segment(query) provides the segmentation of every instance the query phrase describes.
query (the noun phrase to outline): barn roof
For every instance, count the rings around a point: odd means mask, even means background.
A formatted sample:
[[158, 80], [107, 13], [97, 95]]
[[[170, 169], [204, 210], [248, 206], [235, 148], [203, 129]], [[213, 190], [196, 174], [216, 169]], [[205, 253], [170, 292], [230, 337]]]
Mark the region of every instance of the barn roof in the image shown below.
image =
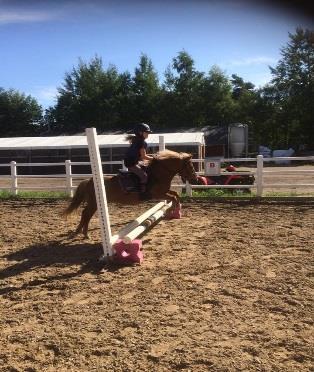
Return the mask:
[[[24, 137], [4, 138], [0, 138], [0, 150], [12, 150], [53, 149], [62, 149], [83, 148], [87, 148], [87, 140], [85, 135], [83, 136], [67, 136], [45, 137]], [[165, 139], [165, 144], [169, 146], [178, 145], [187, 145], [196, 146], [204, 144], [204, 134], [201, 132], [197, 132], [189, 133], [186, 132], [182, 133], [165, 133], [159, 134], [157, 133], [151, 134], [147, 140], [148, 146], [158, 146], [159, 142], [159, 136], [163, 135]], [[125, 140], [126, 134], [116, 134], [112, 135], [98, 135], [98, 139], [99, 147], [103, 148], [124, 147], [129, 146], [129, 143]]]

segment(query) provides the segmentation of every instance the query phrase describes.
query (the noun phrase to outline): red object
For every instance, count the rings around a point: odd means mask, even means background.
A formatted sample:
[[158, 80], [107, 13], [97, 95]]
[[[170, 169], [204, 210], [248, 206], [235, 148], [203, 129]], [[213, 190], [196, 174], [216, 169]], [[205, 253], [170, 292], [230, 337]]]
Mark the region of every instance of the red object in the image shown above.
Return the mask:
[[236, 170], [236, 168], [232, 165], [230, 165], [225, 169], [230, 172], [235, 172]]
[[167, 210], [164, 216], [165, 219], [180, 219], [182, 217], [181, 210], [181, 203], [176, 209], [172, 210]]
[[197, 178], [198, 184], [203, 185], [208, 185], [208, 181], [207, 177], [203, 176], [197, 176]]
[[[254, 182], [254, 176], [249, 174], [248, 175], [244, 175], [230, 174], [228, 172], [224, 172], [219, 175], [215, 176], [198, 176], [197, 178], [198, 182], [196, 182], [200, 185], [237, 185], [241, 186], [241, 184], [253, 184]], [[235, 169], [233, 165], [232, 167]]]
[[143, 252], [141, 251], [142, 245], [142, 241], [140, 240], [133, 240], [132, 243], [128, 244], [124, 243], [122, 240], [118, 240], [113, 246], [114, 251], [116, 252], [114, 256], [114, 260], [118, 263], [123, 264], [130, 264], [137, 263], [141, 264], [143, 261]]

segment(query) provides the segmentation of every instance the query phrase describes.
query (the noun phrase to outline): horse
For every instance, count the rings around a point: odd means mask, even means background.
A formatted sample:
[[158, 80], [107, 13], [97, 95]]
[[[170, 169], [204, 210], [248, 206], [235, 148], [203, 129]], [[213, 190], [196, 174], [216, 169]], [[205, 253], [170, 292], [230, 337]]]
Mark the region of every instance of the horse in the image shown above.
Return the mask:
[[[146, 187], [145, 199], [140, 192], [126, 192], [121, 186], [119, 175], [109, 176], [104, 176], [104, 183], [106, 192], [106, 196], [108, 203], [115, 203], [127, 205], [131, 205], [138, 204], [147, 200], [166, 200], [172, 203], [171, 211], [175, 209], [180, 205], [180, 199], [178, 193], [170, 189], [172, 181], [175, 175], [179, 175], [183, 181], [187, 180], [192, 183], [198, 180], [192, 161], [192, 154], [167, 150], [163, 150], [153, 155], [153, 158], [147, 168], [148, 180]], [[67, 216], [77, 209], [82, 203], [86, 204], [82, 212], [80, 221], [75, 231], [75, 235], [82, 233], [87, 239], [88, 235], [88, 226], [91, 219], [97, 209], [97, 205], [94, 188], [93, 177], [82, 181], [78, 186], [74, 195], [67, 208], [64, 210], [63, 215]]]

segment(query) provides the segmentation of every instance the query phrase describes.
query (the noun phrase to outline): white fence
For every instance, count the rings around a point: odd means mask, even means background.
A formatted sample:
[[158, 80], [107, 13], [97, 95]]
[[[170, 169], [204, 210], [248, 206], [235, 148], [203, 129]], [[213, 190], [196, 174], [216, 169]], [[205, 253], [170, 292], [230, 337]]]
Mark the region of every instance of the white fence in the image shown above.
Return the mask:
[[[282, 170], [268, 170], [264, 166], [264, 162], [295, 161], [299, 161], [314, 162], [314, 157], [287, 157], [265, 158], [260, 154], [255, 158], [237, 158], [219, 159], [224, 163], [256, 163], [256, 166], [250, 172], [228, 172], [228, 175], [254, 175], [255, 179], [254, 184], [246, 185], [219, 185], [221, 184], [205, 185], [175, 184], [171, 186], [178, 187], [185, 187], [187, 194], [191, 196], [194, 189], [240, 189], [255, 189], [258, 197], [263, 196], [263, 192], [265, 188], [277, 189], [278, 188], [312, 188], [314, 194], [314, 170], [308, 169], [298, 170], [286, 168]], [[72, 173], [72, 166], [87, 165], [91, 164], [88, 162], [72, 162], [68, 159], [63, 163], [17, 163], [14, 161], [8, 164], [0, 164], [0, 167], [10, 167], [10, 175], [2, 176], [0, 174], [0, 179], [9, 179], [10, 185], [5, 187], [0, 185], [0, 190], [9, 190], [12, 194], [17, 195], [19, 190], [52, 190], [54, 189], [63, 190], [71, 196], [73, 195], [73, 190], [77, 187], [73, 185], [73, 180], [91, 177], [93, 174], [76, 174]], [[300, 180], [303, 174], [310, 175], [311, 183], [264, 183], [264, 176], [273, 174], [280, 175], [285, 173], [297, 176]], [[19, 174], [18, 167], [35, 167], [37, 166], [45, 167], [54, 166], [59, 166], [65, 168], [65, 173], [42, 175], [27, 175]], [[58, 178], [64, 179], [64, 186], [31, 186], [19, 185], [18, 179], [35, 178], [39, 179]], [[101, 164], [121, 165], [123, 168], [123, 161], [108, 161]], [[204, 163], [204, 159], [192, 159], [196, 163]], [[204, 165], [200, 168], [204, 169]]]
[[[72, 166], [83, 166], [90, 165], [90, 162], [71, 162], [71, 160], [66, 160], [65, 162], [55, 163], [16, 163], [15, 161], [11, 161], [10, 164], [0, 164], [0, 167], [10, 167], [10, 176], [6, 176], [0, 175], [0, 180], [6, 178], [10, 178], [10, 187], [1, 187], [0, 185], [0, 190], [9, 190], [12, 194], [17, 195], [19, 190], [50, 190], [52, 189], [63, 190], [71, 196], [73, 195], [73, 190], [77, 188], [73, 184], [73, 180], [92, 177], [92, 173], [84, 174], [78, 174], [72, 173]], [[25, 179], [25, 178], [41, 179], [54, 178], [52, 179], [60, 178], [65, 179], [64, 186], [59, 186], [55, 187], [51, 186], [18, 186], [18, 179]], [[52, 166], [59, 166], [65, 168], [65, 173], [51, 174], [38, 175], [20, 174], [18, 172], [18, 167], [50, 167]], [[122, 169], [124, 166], [123, 161], [107, 161], [101, 163], [104, 165], [121, 165]]]

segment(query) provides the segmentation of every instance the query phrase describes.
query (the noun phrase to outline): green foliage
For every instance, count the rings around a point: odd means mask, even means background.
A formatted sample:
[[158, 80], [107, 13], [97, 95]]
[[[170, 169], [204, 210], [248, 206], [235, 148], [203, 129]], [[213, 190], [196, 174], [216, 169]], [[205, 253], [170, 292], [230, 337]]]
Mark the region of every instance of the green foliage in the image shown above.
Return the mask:
[[0, 136], [3, 137], [26, 136], [30, 136], [38, 134], [42, 128], [43, 123], [42, 118], [42, 109], [33, 97], [24, 95], [13, 89], [7, 90], [0, 88]]
[[159, 85], [158, 76], [154, 69], [152, 62], [146, 55], [142, 55], [140, 58], [139, 66], [135, 68], [135, 72], [133, 80], [131, 87], [133, 93], [134, 99], [132, 110], [132, 122], [155, 122], [157, 119], [157, 107], [158, 101], [160, 94], [160, 89]]
[[246, 82], [240, 77], [234, 74], [233, 73], [231, 81], [233, 88], [232, 93], [232, 97], [234, 101], [234, 120], [247, 123], [253, 123], [256, 119], [256, 108], [259, 95], [258, 96], [258, 91], [254, 90], [255, 86], [250, 82]]
[[68, 194], [64, 192], [44, 191], [19, 191], [17, 195], [15, 195], [9, 191], [7, 190], [0, 190], [0, 199], [19, 199], [34, 198], [59, 199], [65, 199], [69, 198]]
[[66, 74], [64, 84], [59, 90], [59, 94], [57, 104], [55, 108], [49, 110], [50, 122], [50, 128], [53, 124], [53, 130], [60, 133], [64, 132], [73, 133], [84, 130], [88, 126], [94, 126], [100, 130], [112, 129], [117, 120], [118, 114], [116, 110], [117, 100], [119, 90], [123, 81], [115, 66], [109, 66], [107, 70], [103, 69], [101, 58], [96, 56], [88, 63], [84, 63], [81, 59], [77, 68], [73, 68], [71, 72]]
[[[198, 189], [192, 191], [192, 197], [200, 198], [225, 197], [229, 197], [240, 198], [238, 197], [249, 198], [256, 196], [252, 193], [245, 193], [240, 190], [234, 189], [216, 189], [212, 188], [214, 189], [206, 189], [202, 190]], [[189, 196], [185, 193], [184, 193], [180, 196], [184, 199], [185, 198], [189, 198]]]
[[139, 67], [135, 68], [135, 73], [133, 77], [127, 72], [119, 74], [115, 66], [111, 65], [105, 71], [101, 58], [96, 56], [88, 64], [80, 60], [77, 68], [73, 68], [71, 72], [66, 74], [65, 81], [59, 92], [56, 108], [50, 108], [47, 112], [47, 118], [53, 131], [61, 133], [75, 133], [83, 130], [88, 126], [94, 126], [100, 131], [126, 129], [126, 126], [139, 121], [149, 121], [154, 120], [157, 99], [159, 92], [158, 78], [151, 61], [143, 54], [140, 59]]
[[202, 106], [203, 110], [204, 124], [211, 125], [225, 125], [235, 121], [234, 115], [235, 109], [235, 103], [232, 97], [232, 87], [228, 78], [221, 70], [218, 66], [213, 66], [205, 78], [203, 82], [201, 94], [202, 100]]
[[301, 143], [310, 144], [314, 144], [314, 121], [313, 123], [314, 112], [314, 31], [311, 30], [298, 28], [295, 34], [289, 34], [290, 42], [280, 50], [282, 57], [275, 68], [270, 68], [273, 78], [267, 92], [271, 94], [274, 104], [275, 132], [277, 137], [273, 142], [278, 142], [285, 147]]
[[172, 66], [166, 70], [164, 88], [160, 111], [163, 116], [162, 120], [168, 128], [175, 127], [194, 127], [204, 124], [203, 114], [201, 109], [202, 103], [202, 96], [201, 98], [204, 74], [195, 70], [195, 62], [187, 52], [181, 50], [172, 62]]

